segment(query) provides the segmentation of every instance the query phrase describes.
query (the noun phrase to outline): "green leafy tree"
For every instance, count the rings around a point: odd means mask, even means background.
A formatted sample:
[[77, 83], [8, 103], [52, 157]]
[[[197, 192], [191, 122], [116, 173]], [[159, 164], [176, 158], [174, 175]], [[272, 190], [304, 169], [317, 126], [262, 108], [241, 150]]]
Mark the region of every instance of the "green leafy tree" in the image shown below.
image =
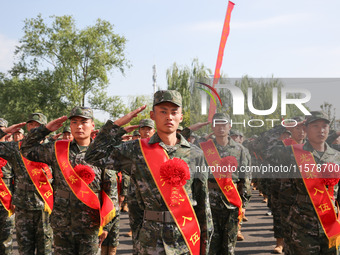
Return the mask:
[[150, 111], [152, 111], [153, 99], [151, 95], [150, 96], [146, 95], [139, 95], [141, 96], [136, 96], [130, 97], [128, 101], [128, 105], [125, 109], [125, 114], [126, 114], [135, 109], [143, 105], [147, 105], [146, 109], [142, 112], [138, 114], [138, 116], [131, 121], [128, 125], [138, 125], [140, 121], [140, 120], [148, 118], [150, 118]]
[[43, 19], [40, 14], [36, 18], [26, 19], [23, 30], [25, 35], [20, 39], [20, 46], [17, 47], [15, 53], [18, 58], [18, 61], [10, 73], [15, 76], [36, 77], [37, 73], [48, 70], [53, 73], [54, 84], [59, 86], [58, 92], [62, 92], [62, 97], [67, 104], [69, 109], [76, 105], [85, 105], [87, 101], [93, 106], [97, 108], [109, 111], [112, 116], [122, 111], [122, 107], [118, 104], [112, 105], [112, 102], [116, 102], [117, 98], [107, 96], [105, 91], [108, 85], [108, 73], [117, 69], [123, 74], [125, 69], [129, 67], [129, 64], [125, 57], [125, 49], [126, 39], [114, 33], [113, 25], [107, 21], [99, 19], [96, 21], [95, 25], [86, 27], [82, 29], [77, 29], [75, 22], [72, 16], [52, 16], [52, 23], [50, 24]]
[[34, 112], [40, 112], [46, 115], [49, 120], [55, 118], [59, 117], [62, 115], [67, 114], [67, 104], [64, 99], [62, 94], [60, 92], [59, 87], [54, 85], [55, 81], [52, 73], [47, 70], [36, 75], [36, 78], [18, 77], [7, 77], [4, 75], [0, 75], [0, 116], [8, 120], [10, 124], [26, 121], [29, 115]]
[[195, 123], [201, 121], [205, 118], [196, 113], [200, 110], [200, 105], [201, 99], [199, 89], [197, 89], [197, 82], [207, 82], [209, 79], [209, 75], [211, 75], [211, 70], [207, 68], [201, 63], [199, 63], [198, 59], [194, 59], [190, 67], [186, 66], [183, 67], [179, 66], [175, 63], [169, 68], [168, 68], [166, 73], [167, 77], [168, 89], [175, 90], [179, 91], [181, 93], [183, 102], [183, 121], [181, 125], [185, 127], [190, 126], [191, 123]]

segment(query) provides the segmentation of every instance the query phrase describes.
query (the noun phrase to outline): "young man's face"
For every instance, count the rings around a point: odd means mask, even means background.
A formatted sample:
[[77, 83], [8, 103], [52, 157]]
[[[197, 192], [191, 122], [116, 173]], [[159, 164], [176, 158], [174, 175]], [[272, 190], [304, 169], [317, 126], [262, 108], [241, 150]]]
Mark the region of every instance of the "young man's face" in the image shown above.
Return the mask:
[[94, 128], [94, 123], [92, 119], [89, 119], [81, 117], [73, 117], [70, 121], [71, 134], [72, 134], [75, 140], [80, 139], [86, 139], [90, 137], [91, 135], [91, 133]]
[[153, 128], [146, 126], [142, 127], [140, 127], [139, 130], [140, 136], [142, 139], [151, 137], [155, 132], [155, 130]]
[[238, 135], [232, 135], [231, 137], [235, 142], [240, 143], [241, 143], [240, 136]]
[[166, 133], [168, 134], [176, 132], [177, 129], [179, 125], [182, 121], [183, 116], [181, 107], [169, 102], [164, 102], [154, 106], [154, 110], [150, 112], [150, 116], [153, 121], [154, 119], [157, 129], [157, 131], [161, 133]]
[[24, 137], [24, 135], [23, 134], [19, 132], [15, 132], [13, 135], [13, 138], [15, 142], [21, 141]]
[[69, 132], [64, 132], [62, 138], [64, 140], [73, 140], [73, 137], [71, 133]]
[[212, 122], [215, 124], [211, 126], [213, 127], [212, 128], [213, 132], [216, 137], [224, 137], [229, 135], [229, 132], [231, 128], [230, 123], [227, 123], [223, 122], [219, 123], [217, 120], [216, 122]]
[[35, 121], [31, 121], [27, 123], [26, 126], [28, 132], [34, 128], [36, 128], [40, 126], [41, 124]]
[[304, 128], [302, 124], [301, 124], [299, 125], [298, 125], [294, 127], [287, 128], [291, 133], [291, 138], [295, 140], [296, 141], [304, 140], [306, 136], [306, 134]]
[[324, 120], [317, 120], [310, 123], [306, 126], [304, 128], [307, 135], [308, 140], [312, 143], [320, 144], [325, 142], [328, 136], [329, 132], [329, 124]]

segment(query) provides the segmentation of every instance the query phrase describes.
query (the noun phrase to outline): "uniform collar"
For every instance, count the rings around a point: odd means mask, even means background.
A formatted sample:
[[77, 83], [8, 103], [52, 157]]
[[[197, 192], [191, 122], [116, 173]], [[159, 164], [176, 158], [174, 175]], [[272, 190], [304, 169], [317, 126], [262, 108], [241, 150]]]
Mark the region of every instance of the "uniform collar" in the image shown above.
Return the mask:
[[225, 146], [223, 146], [217, 143], [216, 138], [213, 139], [215, 140], [213, 140], [216, 146], [223, 147], [228, 147], [226, 146], [235, 147], [237, 146], [237, 143], [232, 139], [230, 138], [232, 137], [228, 137], [228, 144]]
[[[320, 158], [319, 154], [312, 146], [307, 139], [307, 142], [304, 144], [303, 149], [304, 150], [308, 151], [313, 153], [313, 155], [319, 158]], [[326, 148], [323, 154], [323, 155], [327, 154], [328, 155], [334, 155], [336, 151], [331, 148], [326, 142], [325, 144]]]
[[[186, 147], [190, 148], [190, 144], [182, 135], [177, 133], [176, 136], [179, 140], [179, 143], [175, 145], [180, 145], [182, 147]], [[163, 148], [162, 144], [163, 145], [168, 146], [164, 144], [158, 135], [157, 131], [151, 138], [150, 137], [149, 144], [159, 143]]]

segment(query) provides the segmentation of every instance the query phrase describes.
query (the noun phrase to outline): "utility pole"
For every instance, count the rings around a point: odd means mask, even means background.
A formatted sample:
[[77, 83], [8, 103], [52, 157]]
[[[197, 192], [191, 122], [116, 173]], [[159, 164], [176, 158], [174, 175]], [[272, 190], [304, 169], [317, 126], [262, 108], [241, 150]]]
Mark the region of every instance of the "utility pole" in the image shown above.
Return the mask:
[[157, 81], [156, 83], [157, 75], [156, 70], [156, 66], [154, 63], [153, 68], [153, 88], [154, 94], [157, 90]]

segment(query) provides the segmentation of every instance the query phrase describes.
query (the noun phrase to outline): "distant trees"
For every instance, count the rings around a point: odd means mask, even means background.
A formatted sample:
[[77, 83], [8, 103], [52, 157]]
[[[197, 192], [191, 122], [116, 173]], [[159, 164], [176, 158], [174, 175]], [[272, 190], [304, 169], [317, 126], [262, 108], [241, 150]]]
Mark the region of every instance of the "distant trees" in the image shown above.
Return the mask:
[[110, 97], [105, 93], [109, 82], [108, 73], [117, 69], [123, 74], [129, 63], [126, 59], [125, 54], [126, 39], [114, 33], [113, 25], [106, 21], [98, 19], [94, 25], [81, 29], [76, 28], [75, 20], [70, 16], [52, 16], [52, 23], [45, 21], [39, 14], [36, 18], [26, 19], [23, 27], [24, 36], [19, 40], [20, 44], [16, 49], [15, 53], [17, 60], [14, 66], [7, 76], [2, 74], [0, 78], [0, 86], [2, 86], [2, 92], [0, 106], [1, 115], [8, 119], [20, 117], [20, 112], [41, 111], [49, 116], [64, 114], [76, 105], [84, 105], [88, 103], [91, 107], [109, 112], [111, 116], [117, 116], [123, 112], [122, 102], [119, 97]]

